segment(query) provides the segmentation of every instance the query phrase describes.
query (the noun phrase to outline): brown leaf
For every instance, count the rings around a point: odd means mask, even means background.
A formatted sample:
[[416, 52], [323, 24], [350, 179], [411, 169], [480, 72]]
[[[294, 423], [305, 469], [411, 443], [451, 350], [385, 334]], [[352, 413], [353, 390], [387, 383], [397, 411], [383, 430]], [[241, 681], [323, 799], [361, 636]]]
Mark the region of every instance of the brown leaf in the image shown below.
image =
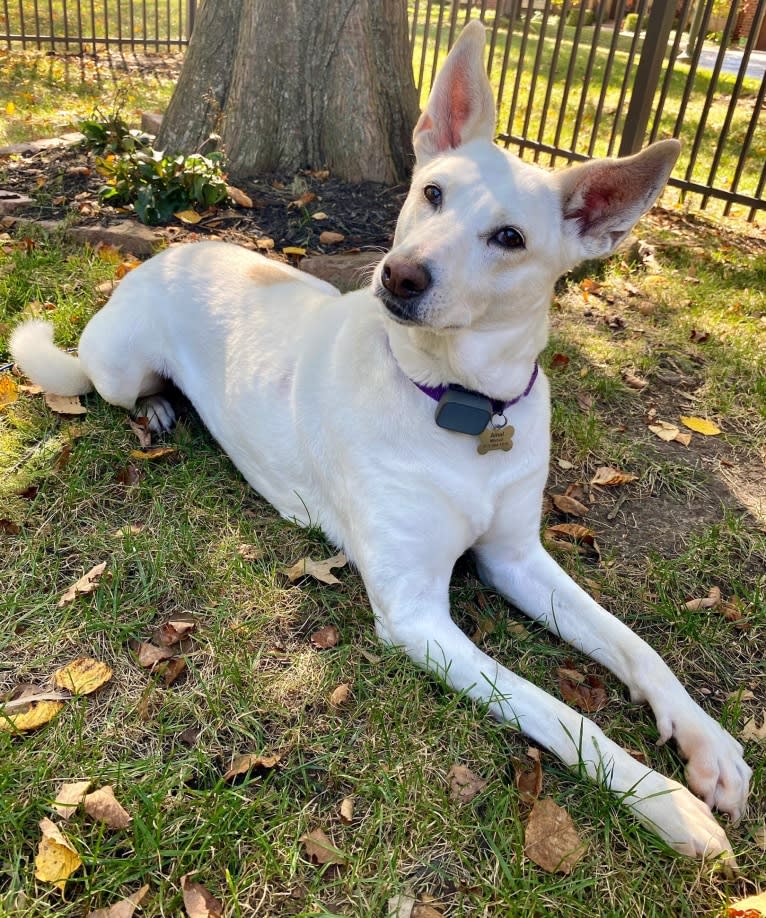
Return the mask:
[[690, 600], [685, 603], [685, 608], [690, 611], [698, 611], [718, 608], [722, 599], [720, 588], [714, 585], [710, 590], [707, 597], [694, 599]]
[[590, 294], [598, 294], [602, 289], [600, 284], [592, 279], [586, 277], [580, 282], [580, 286], [583, 298], [586, 303], [589, 301]]
[[606, 486], [619, 486], [637, 480], [638, 476], [609, 466], [601, 466], [596, 471], [591, 481], [591, 485]]
[[745, 618], [741, 606], [741, 602], [738, 597], [734, 597], [730, 600], [722, 601], [717, 610], [723, 615], [726, 620], [732, 622], [737, 629], [742, 630], [749, 630], [751, 624]]
[[411, 913], [411, 918], [444, 918], [444, 913], [436, 909], [429, 904], [421, 903], [416, 903]]
[[92, 780], [84, 780], [75, 782], [64, 783], [60, 786], [54, 801], [52, 807], [64, 820], [68, 819], [82, 802], [92, 784]]
[[275, 246], [275, 242], [273, 238], [263, 236], [256, 239], [256, 244], [257, 248], [266, 251], [273, 250]]
[[339, 810], [341, 822], [347, 825], [352, 823], [353, 817], [354, 803], [353, 798], [347, 797], [342, 800]]
[[117, 471], [115, 475], [115, 478], [118, 483], [130, 487], [136, 485], [140, 479], [141, 474], [136, 466], [132, 463], [128, 463], [125, 467]]
[[253, 202], [249, 195], [237, 187], [228, 185], [227, 190], [228, 194], [234, 203], [241, 207], [248, 208], [253, 208]]
[[264, 754], [245, 754], [234, 757], [230, 767], [223, 777], [224, 781], [229, 781], [235, 777], [246, 773], [254, 769], [269, 770], [277, 766], [281, 759], [281, 754], [266, 755]]
[[762, 723], [759, 728], [756, 724], [756, 717], [755, 715], [746, 722], [740, 735], [740, 739], [746, 741], [753, 741], [762, 744], [766, 743], [766, 709], [762, 713]]
[[341, 636], [339, 629], [334, 625], [327, 625], [314, 632], [310, 637], [311, 642], [317, 649], [328, 649], [337, 645], [340, 640]]
[[710, 337], [710, 333], [705, 331], [700, 331], [693, 328], [690, 333], [689, 340], [695, 343], [706, 343]]
[[588, 507], [576, 499], [565, 494], [554, 494], [550, 496], [557, 509], [566, 514], [583, 517], [588, 513]]
[[319, 865], [332, 864], [342, 866], [346, 864], [347, 860], [343, 853], [333, 846], [330, 840], [322, 830], [318, 828], [304, 835], [299, 840], [303, 844], [307, 857], [316, 861]]
[[574, 671], [577, 679], [571, 678], [572, 670], [559, 668], [558, 673], [559, 689], [564, 700], [589, 713], [594, 713], [604, 708], [609, 702], [603, 682], [595, 675], [584, 676]]
[[587, 527], [574, 523], [561, 523], [546, 528], [544, 532], [544, 538], [555, 546], [564, 550], [576, 552], [584, 555], [588, 553], [591, 557], [600, 558], [600, 550], [593, 531]]
[[63, 835], [60, 830], [51, 820], [44, 818], [39, 824], [42, 835], [35, 861], [35, 877], [44, 882], [49, 882], [63, 891], [68, 877], [82, 865], [82, 861], [74, 847]]
[[569, 874], [585, 853], [586, 847], [578, 834], [569, 814], [549, 797], [535, 802], [526, 826], [524, 851], [527, 857], [548, 872], [560, 872]]
[[132, 649], [136, 652], [139, 665], [145, 668], [153, 667], [157, 664], [168, 659], [174, 655], [175, 651], [168, 647], [157, 647], [151, 643], [143, 642], [131, 642]]
[[329, 700], [331, 707], [339, 707], [348, 701], [351, 695], [351, 686], [347, 683], [342, 683], [335, 688], [331, 694]]
[[76, 695], [84, 695], [89, 694], [101, 687], [112, 678], [112, 671], [110, 667], [94, 659], [82, 657], [74, 660], [54, 673], [53, 682], [58, 687], [67, 690]]
[[144, 461], [154, 461], [166, 458], [177, 454], [177, 448], [172, 446], [160, 446], [148, 449], [135, 449], [130, 451], [130, 457]]
[[54, 468], [56, 471], [60, 471], [66, 467], [71, 459], [72, 451], [72, 447], [70, 443], [66, 443], [59, 453], [54, 463]]
[[254, 561], [262, 559], [264, 556], [264, 551], [257, 547], [247, 543], [243, 543], [238, 546], [237, 552], [245, 561]]
[[560, 353], [554, 353], [551, 358], [550, 365], [552, 370], [563, 370], [568, 366], [570, 359], [567, 355]]
[[115, 279], [118, 281], [122, 279], [126, 274], [138, 267], [141, 263], [137, 258], [129, 257], [121, 262], [117, 267], [115, 271]]
[[466, 804], [483, 791], [487, 784], [486, 780], [477, 775], [465, 766], [456, 763], [448, 770], [447, 777], [450, 787], [450, 799], [461, 804]]
[[306, 191], [296, 199], [290, 202], [287, 208], [302, 208], [317, 199], [317, 194], [311, 191]]
[[107, 908], [99, 909], [89, 912], [86, 918], [132, 918], [134, 912], [145, 896], [149, 889], [149, 885], [145, 885], [127, 898]]
[[587, 414], [593, 409], [594, 403], [594, 399], [592, 396], [585, 393], [576, 393], [575, 399], [581, 411]]
[[136, 435], [138, 439], [139, 445], [142, 449], [150, 447], [152, 438], [148, 418], [144, 416], [140, 416], [134, 419], [129, 418], [128, 422], [131, 429]]
[[327, 230], [320, 232], [319, 241], [322, 244], [337, 244], [345, 240], [345, 235], [338, 232]]
[[623, 380], [628, 387], [638, 390], [644, 389], [648, 385], [648, 381], [644, 378], [637, 375], [631, 370], [626, 368], [622, 370], [621, 375]]
[[196, 629], [197, 624], [194, 618], [187, 613], [180, 613], [162, 624], [154, 631], [153, 640], [159, 645], [166, 647], [171, 646], [178, 643]]
[[82, 405], [78, 396], [61, 396], [46, 392], [44, 396], [47, 406], [55, 413], [67, 416], [81, 415], [87, 413], [87, 409]]
[[521, 799], [529, 803], [534, 802], [539, 796], [542, 790], [543, 778], [540, 755], [540, 751], [534, 747], [529, 747], [526, 754], [533, 762], [532, 771], [514, 767], [515, 782], [520, 794]]
[[140, 533], [144, 530], [144, 524], [131, 524], [122, 527], [114, 531], [112, 535], [117, 538], [122, 538], [128, 535], [134, 536]]
[[116, 799], [112, 786], [106, 786], [86, 795], [83, 801], [84, 810], [91, 818], [102, 822], [112, 829], [125, 829], [133, 819]]
[[185, 874], [181, 879], [184, 907], [189, 918], [222, 918], [224, 904], [219, 900], [202, 885], [189, 879], [189, 874]]
[[169, 686], [174, 683], [187, 668], [186, 660], [182, 657], [175, 657], [170, 659], [166, 662], [159, 665], [156, 670], [157, 674], [161, 675], [165, 686]]
[[12, 520], [3, 517], [0, 521], [0, 533], [8, 535], [18, 535], [21, 530], [20, 526]]
[[753, 839], [756, 844], [762, 851], [766, 852], [766, 821], [753, 832]]
[[106, 568], [106, 561], [95, 566], [82, 577], [66, 590], [59, 600], [58, 607], [62, 607], [74, 601], [78, 595], [85, 595], [94, 592], [98, 586], [100, 579]]
[[333, 585], [341, 583], [338, 579], [330, 573], [331, 569], [345, 566], [347, 562], [346, 556], [341, 552], [330, 558], [322, 561], [315, 561], [308, 557], [302, 558], [289, 568], [283, 571], [292, 583], [305, 576], [310, 576], [326, 584]]

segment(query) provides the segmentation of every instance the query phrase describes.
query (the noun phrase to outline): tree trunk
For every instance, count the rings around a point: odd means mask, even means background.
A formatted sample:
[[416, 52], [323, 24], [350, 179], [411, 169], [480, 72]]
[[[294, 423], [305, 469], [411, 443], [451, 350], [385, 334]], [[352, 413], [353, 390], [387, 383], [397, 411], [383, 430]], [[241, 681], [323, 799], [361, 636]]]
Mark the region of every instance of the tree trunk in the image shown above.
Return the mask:
[[405, 0], [204, 0], [183, 69], [158, 141], [172, 152], [193, 152], [213, 129], [220, 132], [230, 174], [236, 178], [263, 172], [325, 167], [347, 181], [371, 180], [389, 183], [405, 180], [412, 163], [411, 132], [419, 112], [412, 71]]
[[156, 145], [173, 153], [190, 153], [198, 151], [207, 143], [210, 135], [220, 133], [223, 113], [228, 99], [232, 73], [232, 66], [243, 9], [243, 0], [210, 0], [202, 3], [195, 20], [195, 24], [178, 82], [163, 120]]

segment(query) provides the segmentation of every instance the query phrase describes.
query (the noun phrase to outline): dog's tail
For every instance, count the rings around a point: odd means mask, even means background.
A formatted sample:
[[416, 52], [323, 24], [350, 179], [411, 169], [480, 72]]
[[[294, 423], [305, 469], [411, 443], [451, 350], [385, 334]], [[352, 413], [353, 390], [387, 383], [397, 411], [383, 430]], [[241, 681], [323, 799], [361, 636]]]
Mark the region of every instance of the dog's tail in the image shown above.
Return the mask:
[[93, 385], [83, 370], [78, 357], [60, 350], [53, 342], [53, 326], [49, 323], [39, 320], [30, 320], [18, 326], [12, 333], [10, 339], [10, 351], [15, 362], [27, 377], [46, 391], [57, 395], [70, 396], [85, 394], [93, 389]]

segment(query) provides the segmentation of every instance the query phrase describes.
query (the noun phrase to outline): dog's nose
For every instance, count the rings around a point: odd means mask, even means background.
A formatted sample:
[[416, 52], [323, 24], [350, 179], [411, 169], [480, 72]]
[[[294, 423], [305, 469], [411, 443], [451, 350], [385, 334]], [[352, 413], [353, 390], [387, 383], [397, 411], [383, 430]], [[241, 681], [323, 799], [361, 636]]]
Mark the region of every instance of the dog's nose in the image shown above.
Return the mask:
[[410, 260], [403, 256], [392, 255], [387, 258], [382, 270], [381, 281], [386, 290], [394, 296], [403, 299], [413, 299], [419, 296], [427, 290], [431, 283], [431, 275], [425, 265]]

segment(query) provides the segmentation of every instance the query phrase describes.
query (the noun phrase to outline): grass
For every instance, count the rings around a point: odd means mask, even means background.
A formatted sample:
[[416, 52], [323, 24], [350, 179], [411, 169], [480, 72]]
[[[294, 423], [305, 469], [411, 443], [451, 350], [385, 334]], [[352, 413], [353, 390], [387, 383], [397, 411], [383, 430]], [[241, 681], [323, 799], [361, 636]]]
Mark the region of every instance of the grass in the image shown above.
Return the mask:
[[[71, 702], [54, 722], [22, 737], [0, 733], [1, 913], [33, 917], [75, 915], [110, 904], [148, 882], [147, 915], [180, 914], [180, 876], [191, 873], [224, 900], [231, 915], [383, 916], [389, 898], [406, 889], [434, 898], [444, 915], [714, 916], [761, 878], [762, 856], [753, 835], [764, 819], [764, 759], [755, 743], [746, 752], [756, 771], [750, 815], [730, 832], [745, 879], [733, 882], [669, 853], [604, 791], [583, 783], [544, 753], [544, 792], [567, 808], [588, 845], [588, 854], [570, 877], [545, 874], [523, 856], [523, 831], [529, 809], [514, 789], [513, 766], [524, 758], [527, 742], [376, 643], [363, 586], [354, 571], [340, 570], [341, 586], [289, 585], [279, 571], [305, 553], [322, 558], [332, 552], [319, 532], [300, 530], [282, 520], [243, 482], [194, 418], [185, 420], [172, 437], [181, 461], [142, 465], [137, 483], [127, 487], [116, 479], [135, 443], [122, 413], [89, 395], [84, 428], [65, 463], [59, 460], [71, 423], [49, 412], [39, 397], [23, 396], [0, 415], [3, 514], [21, 528], [4, 536], [0, 562], [0, 681], [7, 690], [21, 682], [43, 683], [57, 667], [79, 656], [94, 656], [114, 668], [113, 681], [94, 695]], [[660, 271], [654, 275], [616, 258], [601, 268], [596, 292], [574, 280], [560, 289], [553, 312], [554, 336], [546, 357], [555, 397], [552, 488], [589, 477], [597, 464], [617, 463], [641, 476], [614, 520], [615, 494], [596, 494], [587, 523], [596, 529], [603, 553], [599, 565], [565, 554], [561, 562], [664, 655], [697, 699], [736, 734], [764, 705], [761, 650], [766, 624], [765, 517], [734, 508], [729, 474], [746, 487], [745, 465], [766, 448], [763, 379], [766, 245], [746, 232], [670, 211], [645, 224], [641, 234], [655, 243]], [[96, 288], [116, 267], [88, 250], [6, 239], [0, 258], [0, 342], [19, 318], [46, 303], [62, 344], [74, 344], [86, 318], [101, 303]], [[599, 670], [481, 587], [468, 565], [461, 563], [453, 581], [452, 612], [470, 634], [487, 615], [497, 623], [482, 645], [520, 673], [557, 695], [555, 669], [568, 661]], [[85, 777], [110, 785], [134, 818], [128, 830], [110, 831], [76, 814], [66, 830], [85, 863], [61, 894], [32, 876], [39, 829], [60, 781]], [[698, 437], [690, 449], [654, 440], [642, 417], [651, 403], [672, 420], [683, 390], [662, 388], [652, 374], [670, 361], [695, 373], [695, 412], [718, 419], [726, 432], [715, 450]], [[194, 613], [200, 628], [187, 651], [188, 673], [169, 688], [137, 665], [128, 644], [183, 609]], [[655, 748], [656, 730], [648, 710], [630, 704], [618, 682], [603, 673], [611, 703], [595, 717], [612, 738], [645, 755], [652, 766], [681, 779], [683, 767], [670, 748]], [[721, 616], [685, 611], [684, 599], [705, 594], [713, 582], [740, 601], [751, 628], [740, 632]], [[487, 778], [487, 789], [463, 808], [449, 799], [446, 771], [457, 761]], [[345, 868], [310, 865], [298, 839], [320, 826], [349, 860]], [[282, 766], [227, 783], [221, 778], [235, 754], [279, 752]], [[102, 559], [109, 569], [97, 592], [61, 609], [56, 602], [66, 587]], [[343, 636], [337, 648], [319, 652], [308, 635], [331, 622]], [[619, 373], [627, 364], [654, 380], [647, 395], [625, 387]], [[327, 699], [341, 682], [352, 684], [352, 699], [338, 710]], [[342, 824], [337, 807], [347, 795], [356, 801], [353, 822]], [[688, 342], [689, 326], [704, 327], [712, 336], [704, 345]], [[237, 550], [244, 542], [261, 550], [260, 559], [246, 562]], [[189, 727], [200, 731], [192, 747], [179, 737]], [[756, 693], [754, 701], [729, 698], [738, 688]], [[135, 535], [114, 536], [128, 523], [144, 527]], [[569, 355], [567, 367], [550, 366], [555, 352]], [[624, 329], [606, 324], [616, 312], [624, 316]], [[575, 467], [563, 473], [555, 461], [564, 458]]]

